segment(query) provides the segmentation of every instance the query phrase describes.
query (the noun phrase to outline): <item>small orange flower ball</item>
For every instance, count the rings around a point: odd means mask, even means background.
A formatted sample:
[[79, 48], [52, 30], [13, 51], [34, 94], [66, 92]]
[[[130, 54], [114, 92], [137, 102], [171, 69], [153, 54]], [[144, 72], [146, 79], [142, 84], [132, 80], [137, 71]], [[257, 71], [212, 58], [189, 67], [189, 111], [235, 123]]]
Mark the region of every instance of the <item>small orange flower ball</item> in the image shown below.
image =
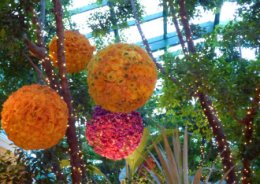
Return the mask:
[[136, 45], [130, 44], [117, 43], [109, 46], [100, 51], [93, 57], [88, 66], [88, 78], [89, 92], [96, 104], [102, 106], [103, 108], [112, 112], [122, 112], [127, 113], [135, 110], [144, 105], [152, 94], [157, 80], [157, 73], [155, 65], [147, 53], [143, 49]]
[[37, 84], [30, 85], [24, 86], [9, 96], [9, 98], [5, 101], [3, 105], [3, 109], [1, 114], [2, 120], [2, 127], [7, 134], [8, 138], [14, 142], [18, 146], [22, 148], [27, 150], [32, 149], [46, 149], [51, 147], [58, 143], [64, 136], [67, 127], [68, 115], [68, 109], [66, 104], [55, 91], [46, 86], [37, 85]]
[[[76, 73], [82, 71], [80, 70], [84, 70], [92, 57], [95, 47], [91, 46], [89, 40], [83, 35], [76, 31], [65, 30], [64, 35], [64, 47], [65, 51], [66, 63], [67, 72], [72, 73]], [[51, 41], [49, 45], [49, 55], [53, 62], [54, 66], [58, 67], [57, 52], [57, 37], [54, 37]]]

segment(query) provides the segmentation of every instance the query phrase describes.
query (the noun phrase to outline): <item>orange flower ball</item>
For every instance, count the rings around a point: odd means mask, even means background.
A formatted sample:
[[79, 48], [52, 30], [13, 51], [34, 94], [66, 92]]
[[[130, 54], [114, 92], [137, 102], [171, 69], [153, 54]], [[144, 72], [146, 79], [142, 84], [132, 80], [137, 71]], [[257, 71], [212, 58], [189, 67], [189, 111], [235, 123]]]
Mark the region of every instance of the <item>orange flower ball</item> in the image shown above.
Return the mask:
[[[84, 70], [92, 57], [95, 47], [91, 46], [89, 40], [83, 35], [78, 32], [68, 30], [64, 32], [64, 46], [65, 50], [66, 64], [67, 72], [72, 73], [76, 73], [82, 71], [80, 70]], [[57, 54], [57, 37], [54, 37], [51, 41], [49, 45], [49, 55], [53, 62], [54, 66], [58, 67]]]
[[32, 149], [46, 149], [51, 147], [58, 143], [64, 136], [67, 127], [68, 115], [68, 110], [66, 104], [55, 91], [46, 86], [42, 86], [36, 84], [24, 86], [15, 92], [7, 99], [3, 105], [3, 109], [1, 114], [2, 118], [2, 127], [7, 134], [9, 139], [13, 141], [16, 145], [22, 148], [27, 150]]
[[155, 65], [147, 53], [143, 49], [136, 45], [119, 43], [117, 44], [113, 44], [105, 48], [99, 52], [93, 57], [88, 66], [88, 78], [89, 92], [96, 104], [102, 106], [103, 108], [112, 112], [122, 112], [127, 113], [135, 110], [144, 105], [152, 94], [157, 80], [157, 73]]

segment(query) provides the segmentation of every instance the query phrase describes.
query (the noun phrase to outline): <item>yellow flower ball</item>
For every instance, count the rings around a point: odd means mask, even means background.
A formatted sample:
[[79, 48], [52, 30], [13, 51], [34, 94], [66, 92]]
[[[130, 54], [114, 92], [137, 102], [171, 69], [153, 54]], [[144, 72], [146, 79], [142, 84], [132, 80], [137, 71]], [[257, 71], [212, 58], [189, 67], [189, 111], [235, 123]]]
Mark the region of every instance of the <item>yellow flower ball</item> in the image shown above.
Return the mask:
[[24, 86], [9, 96], [9, 98], [5, 101], [3, 105], [3, 109], [1, 114], [2, 120], [2, 127], [7, 134], [8, 138], [14, 142], [18, 146], [22, 148], [27, 150], [32, 149], [46, 149], [51, 147], [58, 143], [64, 136], [66, 131], [68, 119], [68, 109], [66, 104], [55, 91], [48, 87], [35, 84], [31, 85]]
[[136, 45], [130, 44], [117, 43], [109, 46], [100, 51], [93, 57], [88, 66], [88, 77], [89, 93], [94, 100], [96, 104], [102, 106], [103, 108], [112, 112], [125, 112], [125, 113], [133, 111], [144, 105], [152, 94], [157, 80], [157, 71], [154, 63], [146, 52], [140, 47]]
[[[74, 31], [66, 30], [64, 33], [64, 47], [65, 51], [66, 63], [67, 72], [71, 73], [75, 73], [79, 72], [87, 67], [87, 65], [92, 57], [95, 47], [91, 46], [89, 40], [83, 35], [78, 32]], [[49, 45], [49, 55], [55, 67], [58, 67], [57, 54], [57, 37], [54, 37], [51, 41]]]

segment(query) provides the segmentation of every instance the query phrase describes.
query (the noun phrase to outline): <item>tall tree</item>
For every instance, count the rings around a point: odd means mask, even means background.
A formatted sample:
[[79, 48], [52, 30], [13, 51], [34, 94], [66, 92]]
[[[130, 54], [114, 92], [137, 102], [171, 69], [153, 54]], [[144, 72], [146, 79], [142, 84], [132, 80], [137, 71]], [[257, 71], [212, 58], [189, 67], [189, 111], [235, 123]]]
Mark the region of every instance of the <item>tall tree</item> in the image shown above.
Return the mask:
[[[217, 110], [213, 105], [212, 101], [208, 95], [201, 88], [205, 82], [199, 75], [195, 74], [194, 76], [196, 80], [193, 86], [193, 89], [188, 89], [189, 93], [193, 96], [197, 97], [199, 100], [204, 113], [207, 118], [212, 130], [216, 140], [219, 152], [222, 158], [222, 160], [224, 171], [229, 173], [226, 179], [228, 183], [234, 183], [236, 180], [234, 165], [232, 158], [230, 147], [228, 142], [227, 137], [224, 132], [223, 124], [217, 114], [218, 114]], [[194, 44], [193, 39], [191, 28], [189, 24], [189, 15], [187, 9], [188, 6], [184, 0], [176, 1], [168, 1], [168, 3], [172, 12], [174, 25], [175, 25], [182, 48], [185, 55], [186, 49], [183, 39], [184, 36], [187, 44], [187, 49], [189, 53], [185, 58], [188, 62], [191, 62], [197, 54], [196, 52], [196, 48]], [[259, 106], [255, 104], [259, 102], [259, 95], [258, 88], [256, 85], [256, 92], [255, 96], [252, 101], [252, 105], [243, 120], [247, 119], [248, 123], [246, 124], [245, 139], [248, 140], [244, 143], [247, 145], [252, 136], [252, 125], [248, 128], [249, 124], [254, 118], [250, 118], [252, 114], [253, 117], [256, 115], [256, 110], [253, 110]], [[138, 30], [142, 38], [144, 44], [147, 51], [156, 63], [156, 61], [153, 56], [147, 40], [146, 40], [145, 36], [142, 31], [138, 17], [136, 15], [136, 22]], [[243, 179], [243, 183], [249, 183], [251, 182], [249, 178], [250, 172], [249, 163], [247, 159], [243, 158], [243, 163], [244, 167], [243, 171], [244, 175]], [[178, 11], [177, 16], [179, 17], [183, 27], [183, 35], [180, 33], [178, 24], [174, 10], [177, 6]], [[157, 65], [158, 67], [163, 74], [168, 75], [162, 67], [158, 63]], [[170, 76], [171, 80], [178, 85], [178, 81], [174, 76]], [[136, 10], [134, 0], [131, 1], [134, 13]]]

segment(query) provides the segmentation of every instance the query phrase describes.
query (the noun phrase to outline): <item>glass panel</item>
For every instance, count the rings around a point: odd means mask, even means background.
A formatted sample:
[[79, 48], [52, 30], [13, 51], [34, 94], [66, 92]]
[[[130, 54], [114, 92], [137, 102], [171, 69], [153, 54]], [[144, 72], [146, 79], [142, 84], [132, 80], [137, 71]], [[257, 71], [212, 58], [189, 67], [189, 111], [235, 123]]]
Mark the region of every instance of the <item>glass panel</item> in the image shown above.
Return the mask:
[[79, 32], [83, 34], [87, 34], [87, 33], [91, 32], [91, 30], [87, 24], [87, 21], [89, 17], [89, 13], [87, 12], [83, 13], [74, 15], [71, 17], [72, 21], [72, 22], [76, 24], [76, 29], [79, 29]]
[[163, 35], [163, 18], [161, 18], [148, 22], [142, 24], [142, 28], [145, 35], [147, 39], [158, 36]]
[[250, 60], [255, 60], [256, 58], [256, 49], [248, 48], [241, 48], [241, 52], [242, 56], [240, 57]]
[[164, 50], [161, 50], [153, 52], [153, 56], [158, 60], [160, 59], [158, 58], [164, 54]]
[[[147, 1], [149, 0], [140, 0], [141, 4], [144, 7], [145, 15], [152, 19], [155, 18], [154, 20], [142, 23], [142, 28], [145, 36], [150, 42], [154, 42], [151, 45], [154, 49], [161, 48], [162, 42], [158, 43], [158, 39], [162, 39], [164, 34], [163, 29], [163, 18], [157, 18], [154, 16], [152, 16], [162, 12], [162, 6], [160, 5], [161, 1], [159, 0]], [[72, 16], [72, 21], [76, 23], [76, 28], [83, 34], [90, 36], [91, 30], [87, 24], [91, 14], [95, 12], [106, 11], [109, 9], [107, 5], [90, 11], [78, 14]], [[220, 17], [220, 22], [225, 23], [235, 18], [235, 13], [238, 7], [239, 7], [237, 3], [231, 2], [225, 2], [222, 7]], [[142, 44], [141, 38], [136, 26], [132, 26], [126, 29], [119, 30], [119, 34], [123, 37], [123, 41], [130, 43], [135, 43]], [[211, 21], [212, 23], [214, 20], [214, 12], [210, 11], [206, 11], [201, 7], [197, 7], [197, 11], [200, 11], [201, 16], [189, 21], [194, 24], [199, 24]], [[73, 8], [79, 8], [95, 2], [95, 0], [85, 1], [73, 0]], [[168, 17], [167, 26], [168, 37], [172, 33], [176, 32], [175, 27], [172, 22], [171, 17]], [[111, 39], [113, 36], [113, 32], [111, 32]], [[147, 17], [143, 19], [147, 20]]]
[[71, 18], [73, 22], [74, 23], [76, 24], [76, 28], [79, 29], [80, 33], [85, 34], [87, 34], [91, 32], [92, 31], [88, 25], [87, 22], [91, 16], [91, 14], [95, 13], [96, 12], [101, 12], [108, 11], [108, 6], [103, 6], [105, 7], [102, 7], [91, 10], [90, 11], [78, 14], [72, 16]]
[[140, 3], [143, 7], [144, 9], [145, 15], [148, 15], [160, 12], [164, 11], [163, 10], [162, 6], [159, 6], [159, 5], [161, 1], [159, 0], [141, 0]]
[[222, 7], [221, 9], [220, 16], [220, 23], [224, 23], [228, 21], [234, 20], [235, 16], [235, 14], [236, 10], [240, 7], [239, 6], [236, 2], [225, 2]]
[[191, 19], [190, 23], [196, 24], [200, 24], [202, 23], [211, 21], [214, 22], [215, 15], [214, 14], [212, 11], [205, 11], [201, 6], [196, 8], [198, 12], [199, 10], [200, 14], [199, 12], [200, 16], [196, 17], [195, 19]]
[[169, 16], [168, 18], [167, 25], [167, 29], [168, 33], [175, 32], [176, 32], [176, 30], [172, 20]]
[[138, 31], [136, 26], [131, 26], [131, 27], [119, 31], [120, 36], [122, 36], [128, 44], [129, 43], [134, 43], [141, 42], [141, 37]]
[[78, 8], [80, 8], [84, 6], [86, 6], [92, 4], [96, 2], [96, 0], [71, 0], [71, 6], [68, 8], [71, 10]]

